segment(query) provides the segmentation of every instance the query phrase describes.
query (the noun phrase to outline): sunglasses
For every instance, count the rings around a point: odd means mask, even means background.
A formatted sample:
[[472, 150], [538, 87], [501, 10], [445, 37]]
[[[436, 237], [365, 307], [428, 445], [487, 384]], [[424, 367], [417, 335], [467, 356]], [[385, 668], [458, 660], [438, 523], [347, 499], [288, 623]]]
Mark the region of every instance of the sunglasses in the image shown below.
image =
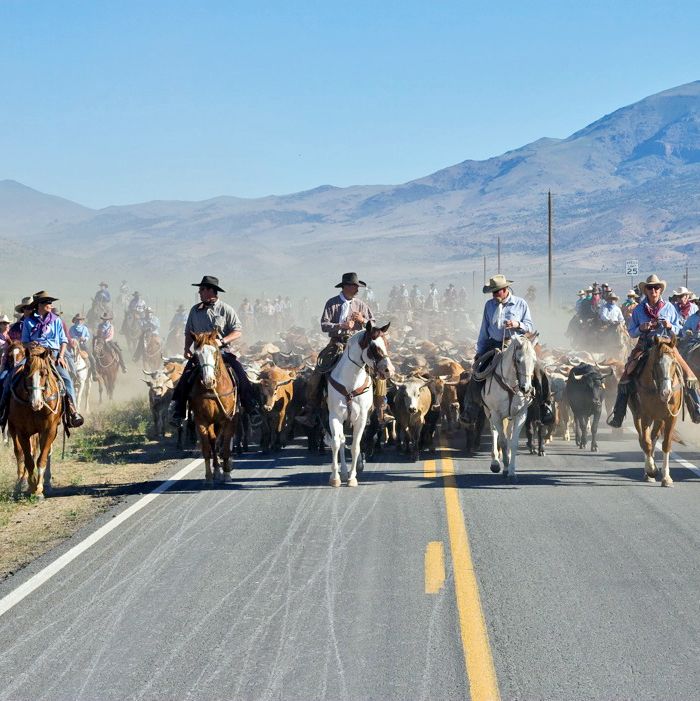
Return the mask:
[[660, 285], [646, 285], [646, 289], [658, 290], [662, 290], [662, 286]]

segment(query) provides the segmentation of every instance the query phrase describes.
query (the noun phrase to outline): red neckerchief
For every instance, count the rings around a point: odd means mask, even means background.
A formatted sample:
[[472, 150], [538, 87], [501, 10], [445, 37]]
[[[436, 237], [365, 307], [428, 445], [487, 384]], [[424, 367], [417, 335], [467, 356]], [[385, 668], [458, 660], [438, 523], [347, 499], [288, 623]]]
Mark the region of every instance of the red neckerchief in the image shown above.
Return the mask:
[[683, 303], [678, 302], [676, 306], [680, 314], [685, 322], [690, 314], [692, 302], [689, 299], [687, 302]]
[[658, 303], [653, 307], [649, 304], [648, 299], [645, 303], [645, 310], [651, 319], [655, 321], [659, 321], [659, 314], [665, 305], [665, 303], [661, 298]]

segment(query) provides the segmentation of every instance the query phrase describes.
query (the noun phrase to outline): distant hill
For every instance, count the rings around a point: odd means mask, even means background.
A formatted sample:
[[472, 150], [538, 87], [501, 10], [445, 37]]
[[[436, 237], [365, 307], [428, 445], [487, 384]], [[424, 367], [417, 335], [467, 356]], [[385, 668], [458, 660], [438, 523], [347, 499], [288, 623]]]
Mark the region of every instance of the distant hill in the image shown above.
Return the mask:
[[546, 259], [546, 191], [554, 194], [557, 273], [572, 276], [559, 284], [571, 286], [594, 272], [619, 274], [625, 257], [638, 257], [643, 271], [653, 267], [675, 271], [700, 250], [700, 80], [659, 93], [611, 113], [563, 140], [545, 138], [485, 161], [466, 160], [420, 179], [394, 186], [323, 187], [290, 195], [248, 199], [220, 197], [200, 202], [160, 201], [92, 210], [8, 180], [0, 182], [0, 233], [7, 251], [30, 242], [62, 243], [61, 265], [74, 276], [89, 271], [92, 276], [126, 277], [144, 286], [150, 283], [170, 291], [205, 272], [218, 273], [238, 289], [282, 291], [285, 286], [327, 289], [340, 272], [354, 268], [376, 284], [415, 279], [420, 281], [458, 279], [470, 286], [472, 270], [481, 270], [481, 255], [489, 256], [489, 271], [494, 270], [495, 238], [501, 236], [504, 267], [521, 279], [541, 279]]

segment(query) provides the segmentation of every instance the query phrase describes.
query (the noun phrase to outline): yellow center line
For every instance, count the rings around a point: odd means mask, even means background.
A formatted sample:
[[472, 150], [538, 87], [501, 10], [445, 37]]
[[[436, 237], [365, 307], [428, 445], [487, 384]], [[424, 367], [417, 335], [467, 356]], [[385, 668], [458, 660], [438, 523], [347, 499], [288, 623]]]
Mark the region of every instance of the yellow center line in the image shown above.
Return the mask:
[[432, 594], [438, 593], [442, 589], [445, 579], [444, 554], [443, 543], [439, 541], [432, 541], [426, 546], [425, 559], [425, 594]]
[[424, 479], [434, 479], [436, 476], [436, 460], [432, 459], [424, 460]]
[[443, 452], [441, 458], [447, 517], [452, 558], [456, 597], [467, 676], [472, 701], [499, 701], [500, 695], [484, 617], [481, 605], [477, 580], [472, 562], [468, 536], [463, 514], [459, 499], [459, 493], [454, 474], [454, 465], [452, 459]]

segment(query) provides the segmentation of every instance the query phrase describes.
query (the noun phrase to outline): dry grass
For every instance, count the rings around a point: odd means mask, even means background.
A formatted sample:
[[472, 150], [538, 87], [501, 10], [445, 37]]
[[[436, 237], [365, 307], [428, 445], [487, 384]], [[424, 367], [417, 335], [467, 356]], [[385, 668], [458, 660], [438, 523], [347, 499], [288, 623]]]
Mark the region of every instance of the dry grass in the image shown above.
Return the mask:
[[53, 454], [53, 490], [51, 498], [42, 500], [24, 497], [15, 500], [13, 493], [16, 477], [16, 464], [11, 446], [0, 446], [0, 581], [73, 534], [81, 527], [128, 494], [151, 490], [149, 481], [163, 471], [173, 460], [185, 456], [174, 446], [174, 438], [160, 443], [148, 440], [147, 435], [149, 421], [148, 406], [146, 400], [131, 400], [91, 416], [83, 427], [74, 431], [67, 443], [65, 459], [61, 459], [61, 433], [55, 444]]

